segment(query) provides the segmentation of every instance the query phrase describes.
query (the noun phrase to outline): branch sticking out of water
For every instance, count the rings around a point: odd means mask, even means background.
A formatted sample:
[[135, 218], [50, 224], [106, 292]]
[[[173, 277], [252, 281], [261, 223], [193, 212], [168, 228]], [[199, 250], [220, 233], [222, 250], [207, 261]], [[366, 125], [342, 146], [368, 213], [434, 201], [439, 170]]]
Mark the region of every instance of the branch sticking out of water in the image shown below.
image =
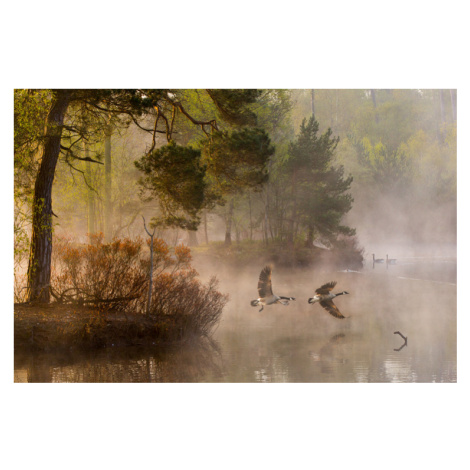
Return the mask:
[[403, 347], [407, 346], [407, 337], [406, 337], [398, 331], [395, 331], [394, 334], [398, 334], [399, 335], [404, 339], [404, 343], [403, 344], [400, 348], [396, 349], [393, 350], [396, 351], [400, 351]]

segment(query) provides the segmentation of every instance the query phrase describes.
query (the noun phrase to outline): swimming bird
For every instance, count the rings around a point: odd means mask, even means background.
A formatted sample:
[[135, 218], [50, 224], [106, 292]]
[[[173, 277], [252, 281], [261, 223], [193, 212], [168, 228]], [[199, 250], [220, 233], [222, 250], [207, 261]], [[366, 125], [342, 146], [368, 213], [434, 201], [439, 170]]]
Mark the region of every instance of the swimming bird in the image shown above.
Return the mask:
[[337, 283], [336, 281], [332, 281], [323, 285], [315, 291], [316, 295], [308, 300], [308, 303], [312, 304], [318, 302], [326, 310], [333, 316], [340, 319], [346, 318], [339, 310], [333, 302], [334, 298], [340, 295], [349, 294], [349, 293], [345, 291], [335, 294], [331, 292]]
[[268, 265], [261, 272], [259, 278], [258, 284], [258, 288], [259, 298], [255, 300], [251, 301], [251, 305], [255, 307], [261, 304], [261, 309], [258, 311], [261, 312], [265, 305], [270, 305], [276, 303], [280, 303], [284, 305], [288, 305], [290, 300], [295, 300], [295, 297], [288, 297], [278, 296], [273, 294], [271, 277], [272, 271], [272, 266]]
[[386, 261], [387, 265], [390, 264], [395, 264], [397, 263], [397, 259], [390, 259], [387, 253], [386, 257]]
[[373, 254], [373, 263], [384, 263], [384, 259], [375, 259], [375, 254]]

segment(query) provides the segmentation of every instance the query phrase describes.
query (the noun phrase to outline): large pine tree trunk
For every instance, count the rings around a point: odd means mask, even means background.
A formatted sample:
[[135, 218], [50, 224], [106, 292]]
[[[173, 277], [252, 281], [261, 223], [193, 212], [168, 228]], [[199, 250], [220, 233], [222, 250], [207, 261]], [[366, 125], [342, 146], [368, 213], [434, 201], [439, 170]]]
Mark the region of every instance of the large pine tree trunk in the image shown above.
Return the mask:
[[112, 235], [112, 216], [111, 193], [111, 135], [112, 131], [111, 126], [108, 126], [106, 130], [105, 141], [104, 155], [105, 159], [105, 190], [104, 213], [104, 235], [107, 242], [111, 241]]
[[28, 300], [35, 300], [49, 302], [50, 296], [51, 259], [52, 249], [52, 188], [55, 171], [60, 151], [60, 147], [64, 117], [71, 98], [71, 90], [57, 90], [55, 94], [51, 109], [48, 115], [45, 133], [45, 139], [42, 154], [41, 164], [36, 178], [33, 205], [33, 219], [28, 274]]

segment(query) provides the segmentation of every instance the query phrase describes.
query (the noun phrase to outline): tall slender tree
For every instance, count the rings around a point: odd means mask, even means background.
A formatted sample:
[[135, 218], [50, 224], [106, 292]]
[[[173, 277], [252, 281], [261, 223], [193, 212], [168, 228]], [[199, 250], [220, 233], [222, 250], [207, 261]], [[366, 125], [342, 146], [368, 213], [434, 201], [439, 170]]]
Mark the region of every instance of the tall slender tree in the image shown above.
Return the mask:
[[111, 144], [112, 128], [110, 124], [108, 124], [105, 131], [104, 154], [105, 176], [104, 212], [104, 231], [105, 241], [110, 241], [112, 237], [112, 211], [111, 196], [112, 176], [112, 172], [111, 165], [112, 167], [111, 152]]

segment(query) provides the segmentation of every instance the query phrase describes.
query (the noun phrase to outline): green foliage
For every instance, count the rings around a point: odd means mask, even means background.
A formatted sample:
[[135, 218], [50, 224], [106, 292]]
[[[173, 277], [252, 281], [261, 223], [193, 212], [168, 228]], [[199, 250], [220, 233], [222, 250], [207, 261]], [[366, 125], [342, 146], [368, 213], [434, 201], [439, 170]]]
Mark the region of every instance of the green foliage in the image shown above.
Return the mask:
[[365, 171], [365, 177], [368, 183], [373, 183], [383, 191], [404, 190], [409, 186], [412, 176], [412, 170], [411, 161], [407, 154], [403, 148], [390, 149], [381, 142], [373, 146], [366, 136], [360, 142], [351, 137], [351, 140], [357, 152], [359, 162]]
[[415, 191], [422, 196], [435, 202], [446, 202], [455, 200], [457, 192], [457, 182], [455, 177], [457, 168], [456, 135], [457, 129], [455, 124], [441, 129], [441, 133], [445, 135], [444, 144], [440, 144], [437, 138], [421, 130], [412, 135], [402, 146], [405, 152], [410, 156], [410, 160], [412, 164]]
[[20, 212], [25, 213], [26, 208], [21, 204], [31, 205], [34, 185], [34, 180], [36, 176], [39, 165], [39, 150], [44, 137], [46, 119], [52, 100], [50, 91], [46, 90], [14, 90], [14, 171], [15, 193], [15, 204]]
[[231, 131], [218, 131], [214, 132], [211, 139], [207, 141], [204, 150], [205, 161], [207, 162], [207, 169], [216, 193], [223, 195], [236, 193], [248, 188], [253, 189], [259, 188], [267, 179], [266, 165], [270, 156], [274, 153], [274, 149], [266, 132], [258, 128], [244, 128]]
[[299, 134], [295, 140], [289, 144], [288, 153], [290, 157], [286, 164], [286, 168], [292, 171], [295, 170], [300, 172], [304, 170], [325, 171], [333, 155], [339, 141], [339, 137], [331, 138], [332, 132], [330, 128], [323, 134], [318, 137], [319, 127], [319, 123], [313, 117], [308, 120], [304, 119], [301, 124]]
[[315, 232], [331, 243], [338, 234], [351, 235], [355, 233], [354, 229], [341, 225], [341, 218], [351, 209], [353, 200], [350, 194], [344, 193], [351, 188], [352, 176], [344, 178], [344, 167], [332, 167], [332, 161], [339, 139], [332, 136], [331, 128], [319, 136], [319, 124], [312, 116], [308, 121], [304, 119], [301, 125], [299, 134], [295, 140], [290, 143], [288, 151], [289, 157], [284, 166], [284, 170], [291, 187], [290, 209], [291, 229], [293, 230], [294, 222], [298, 221], [307, 231], [307, 236], [309, 244], [313, 241]]
[[250, 109], [248, 105], [255, 103], [262, 93], [260, 90], [254, 89], [210, 89], [207, 92], [215, 104], [223, 120], [238, 126], [255, 126], [257, 123], [257, 115]]
[[138, 180], [143, 190], [142, 194], [157, 198], [163, 216], [153, 220], [159, 226], [175, 226], [187, 229], [196, 229], [199, 223], [198, 211], [203, 207], [206, 187], [205, 179], [206, 167], [201, 161], [201, 151], [190, 147], [182, 147], [171, 141], [168, 145], [161, 147], [150, 154], [145, 155], [139, 160], [135, 162], [135, 166], [145, 174]]

